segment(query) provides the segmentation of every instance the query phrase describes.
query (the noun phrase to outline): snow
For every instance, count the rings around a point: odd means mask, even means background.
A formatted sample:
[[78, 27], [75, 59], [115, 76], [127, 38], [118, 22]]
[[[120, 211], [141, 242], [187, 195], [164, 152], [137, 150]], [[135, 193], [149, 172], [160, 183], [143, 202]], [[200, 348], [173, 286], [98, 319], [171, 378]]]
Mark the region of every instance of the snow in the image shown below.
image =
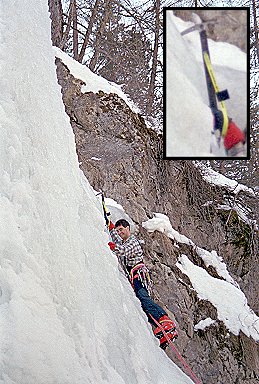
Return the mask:
[[248, 193], [253, 196], [255, 196], [255, 193], [252, 188], [250, 188], [242, 184], [240, 184], [236, 181], [225, 176], [216, 171], [200, 162], [193, 162], [194, 165], [200, 170], [202, 175], [204, 179], [205, 180], [211, 184], [225, 187], [235, 194], [237, 194], [242, 191]]
[[220, 280], [211, 276], [204, 269], [193, 264], [186, 255], [181, 255], [179, 261], [176, 265], [182, 272], [188, 276], [194, 289], [195, 289], [200, 299], [210, 301], [217, 310], [217, 316], [219, 320], [223, 321], [229, 331], [236, 335], [241, 331], [248, 337], [252, 337], [255, 341], [259, 341], [259, 319], [253, 311], [248, 306], [246, 297], [242, 291], [228, 282], [223, 280]]
[[130, 229], [132, 234], [134, 234], [136, 229], [136, 227], [133, 221], [130, 216], [126, 213], [124, 209], [118, 202], [111, 198], [105, 197], [105, 204], [110, 214], [110, 220], [114, 223], [116, 223], [117, 220], [123, 219], [127, 220], [130, 225]]
[[165, 215], [160, 213], [154, 213], [154, 217], [142, 223], [143, 228], [144, 228], [149, 232], [154, 232], [155, 230], [159, 231], [167, 236], [172, 239], [174, 239], [178, 242], [183, 243], [189, 245], [194, 245], [194, 243], [189, 239], [185, 236], [180, 234], [175, 230], [171, 226], [169, 218]]
[[218, 256], [216, 251], [208, 251], [198, 247], [189, 239], [173, 229], [167, 216], [159, 213], [155, 213], [154, 218], [142, 223], [142, 226], [150, 232], [157, 230], [163, 233], [170, 238], [178, 242], [193, 246], [197, 253], [203, 260], [206, 266], [212, 265], [224, 280], [212, 277], [206, 270], [193, 264], [186, 255], [181, 255], [176, 265], [182, 272], [188, 276], [194, 289], [197, 293], [200, 299], [207, 300], [217, 309], [219, 320], [223, 321], [226, 326], [233, 334], [238, 335], [241, 330], [248, 336], [254, 338], [257, 342], [259, 339], [259, 319], [253, 311], [248, 306], [246, 297], [237, 284], [230, 275], [224, 262], [222, 257]]
[[192, 246], [196, 252], [201, 258], [204, 262], [207, 267], [211, 265], [215, 268], [219, 276], [223, 277], [226, 280], [235, 285], [237, 284], [228, 273], [226, 265], [223, 261], [222, 257], [218, 256], [216, 251], [214, 249], [210, 252], [195, 245], [195, 243], [190, 239], [176, 231], [172, 226], [169, 219], [166, 215], [159, 213], [154, 213], [154, 217], [142, 223], [142, 226], [149, 232], [159, 231], [177, 242], [175, 245], [178, 243], [186, 244]]
[[[166, 157], [203, 158], [226, 156], [223, 143], [218, 147], [215, 136], [210, 134], [213, 128], [213, 118], [208, 103], [208, 98], [201, 52], [199, 33], [195, 31], [181, 37], [180, 32], [195, 24], [189, 22], [185, 22], [174, 16], [173, 10], [168, 10], [166, 14], [166, 112]], [[245, 129], [247, 121], [246, 103], [247, 104], [246, 54], [236, 47], [228, 43], [216, 42], [209, 39], [211, 58], [217, 81], [220, 89], [228, 89], [231, 98], [225, 102], [229, 114], [241, 129]]]
[[248, 217], [248, 213], [249, 213], [246, 207], [245, 207], [240, 204], [234, 202], [232, 207], [226, 204], [220, 205], [219, 203], [216, 207], [216, 209], [221, 210], [231, 211], [235, 211], [237, 214], [240, 220], [253, 227], [254, 227], [256, 230], [257, 226], [256, 220], [252, 220]]
[[218, 274], [220, 276], [225, 279], [225, 280], [238, 287], [238, 286], [237, 282], [235, 282], [228, 272], [226, 264], [223, 262], [223, 258], [217, 254], [217, 253], [214, 249], [210, 252], [206, 250], [196, 246], [195, 249], [197, 253], [201, 258], [204, 262], [206, 267], [210, 266], [214, 267]]
[[111, 93], [116, 94], [125, 101], [128, 106], [136, 113], [140, 113], [139, 109], [121, 89], [121, 86], [113, 82], [111, 82], [98, 75], [94, 73], [86, 66], [81, 64], [75, 60], [67, 54], [56, 47], [53, 47], [56, 57], [60, 59], [68, 68], [71, 74], [76, 78], [84, 82], [84, 85], [82, 85], [81, 90], [82, 93], [91, 92], [97, 93], [100, 91], [109, 94]]
[[211, 326], [211, 325], [215, 324], [215, 320], [214, 320], [209, 317], [210, 318], [207, 318], [203, 320], [202, 320], [194, 326], [194, 331], [203, 330], [207, 327]]
[[[256, 198], [256, 193], [253, 189], [241, 184], [234, 180], [227, 177], [212, 169], [210, 165], [202, 163], [198, 161], [194, 161], [193, 163], [199, 170], [204, 180], [211, 184], [221, 187], [223, 187], [230, 191], [232, 194], [236, 195], [241, 192], [248, 194]], [[256, 220], [251, 220], [249, 217], [249, 209], [244, 205], [241, 202], [233, 200], [230, 205], [226, 203], [224, 204], [218, 204], [215, 208], [220, 210], [235, 211], [239, 218], [241, 220], [247, 224], [256, 228], [257, 227]], [[204, 204], [205, 206], [214, 203], [211, 201], [209, 201]]]
[[108, 236], [105, 232], [101, 205], [93, 190], [79, 169], [73, 133], [62, 102], [61, 90], [57, 83], [55, 68], [55, 57], [50, 38], [50, 25], [47, 0], [4, 1], [0, 0], [0, 124], [1, 128], [0, 175], [1, 186], [0, 203], [1, 216], [0, 243], [1, 258], [0, 263], [0, 384], [77, 384], [81, 383], [144, 384], [191, 383], [190, 379], [171, 361], [159, 347], [140, 305], [125, 277], [119, 272], [117, 260], [111, 253], [107, 245]]
[[[167, 47], [166, 66], [167, 70], [166, 81], [166, 142], [167, 146], [166, 151], [166, 156], [206, 156], [210, 156], [209, 147], [207, 144], [210, 140], [211, 134], [207, 127], [212, 126], [213, 120], [209, 108], [200, 97], [200, 91], [203, 80], [203, 74], [195, 60], [190, 58], [190, 54], [186, 49], [183, 38], [180, 35], [172, 19], [167, 13], [166, 19], [167, 25]], [[198, 139], [197, 131], [203, 138], [202, 143]], [[193, 65], [186, 65], [191, 62]]]

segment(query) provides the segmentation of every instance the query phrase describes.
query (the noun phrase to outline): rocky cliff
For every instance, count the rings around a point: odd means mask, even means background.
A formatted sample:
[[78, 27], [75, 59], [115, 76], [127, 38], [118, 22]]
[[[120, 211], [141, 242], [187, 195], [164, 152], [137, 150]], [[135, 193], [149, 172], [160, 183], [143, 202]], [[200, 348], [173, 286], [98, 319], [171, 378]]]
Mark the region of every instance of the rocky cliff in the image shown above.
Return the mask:
[[[122, 205], [138, 227], [138, 236], [145, 241], [144, 248], [147, 262], [155, 283], [154, 298], [171, 312], [178, 326], [180, 336], [177, 342], [177, 346], [204, 383], [257, 383], [259, 378], [258, 345], [242, 333], [238, 336], [229, 333], [224, 324], [218, 320], [216, 325], [194, 333], [194, 324], [207, 317], [217, 318], [216, 309], [208, 302], [198, 298], [187, 276], [183, 275], [176, 265], [179, 255], [186, 254], [195, 264], [203, 267], [213, 276], [220, 278], [213, 267], [206, 267], [192, 246], [177, 244], [160, 232], [150, 234], [141, 226], [142, 222], [153, 216], [153, 212], [160, 212], [166, 214], [176, 230], [192, 239], [197, 246], [210, 250], [215, 249], [224, 259], [232, 276], [239, 284], [246, 295], [250, 306], [258, 315], [258, 261], [255, 248], [255, 232], [251, 226], [239, 219], [235, 211], [231, 212], [216, 208], [218, 204], [236, 200], [246, 206], [251, 217], [255, 215], [255, 198], [241, 192], [238, 197], [225, 189], [211, 185], [204, 181], [200, 173], [192, 163], [187, 161], [162, 161], [162, 138], [146, 126], [142, 117], [134, 112], [116, 94], [92, 93], [81, 93], [82, 82], [71, 75], [66, 67], [57, 59], [57, 68], [58, 78], [62, 88], [64, 103], [74, 131], [79, 159], [83, 171], [93, 187], [97, 190], [101, 188], [107, 196], [113, 198]], [[170, 358], [176, 359], [169, 350]]]

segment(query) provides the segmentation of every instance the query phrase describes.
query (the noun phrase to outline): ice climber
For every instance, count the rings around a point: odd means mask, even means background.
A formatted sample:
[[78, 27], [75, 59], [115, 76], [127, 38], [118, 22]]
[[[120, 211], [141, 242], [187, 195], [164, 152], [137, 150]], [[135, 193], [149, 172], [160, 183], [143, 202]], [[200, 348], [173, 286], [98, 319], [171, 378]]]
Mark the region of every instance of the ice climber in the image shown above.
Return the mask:
[[[143, 251], [139, 241], [130, 231], [130, 225], [128, 221], [124, 219], [120, 219], [114, 225], [111, 221], [109, 224], [109, 229], [112, 241], [109, 244], [110, 249], [115, 253], [118, 258], [120, 263], [127, 274], [136, 295], [140, 301], [142, 307], [148, 318], [148, 321], [155, 327], [153, 331], [155, 336], [160, 339], [160, 344], [161, 348], [165, 348], [169, 344], [161, 330], [161, 326], [168, 336], [173, 341], [178, 335], [175, 323], [170, 319], [165, 311], [150, 298], [148, 283], [149, 277], [148, 271], [143, 261]], [[152, 317], [160, 324], [160, 328], [156, 325]]]

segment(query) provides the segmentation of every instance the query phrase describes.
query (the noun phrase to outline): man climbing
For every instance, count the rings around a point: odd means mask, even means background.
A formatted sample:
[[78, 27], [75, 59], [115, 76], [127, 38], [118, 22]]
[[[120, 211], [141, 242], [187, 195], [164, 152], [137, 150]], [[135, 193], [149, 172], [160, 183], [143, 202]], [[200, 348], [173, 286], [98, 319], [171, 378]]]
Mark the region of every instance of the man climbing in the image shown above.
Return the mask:
[[[143, 251], [138, 240], [130, 231], [130, 224], [124, 219], [120, 219], [114, 224], [110, 221], [109, 226], [110, 234], [113, 242], [109, 242], [110, 249], [115, 253], [128, 276], [137, 297], [140, 301], [144, 312], [147, 314], [148, 320], [155, 328], [153, 332], [156, 337], [160, 339], [160, 347], [164, 349], [168, 344], [168, 342], [163, 334], [161, 328], [166, 332], [168, 337], [172, 340], [176, 339], [178, 335], [175, 324], [161, 307], [152, 300], [149, 294], [149, 276], [148, 271], [143, 261]], [[153, 318], [161, 325], [158, 327]]]

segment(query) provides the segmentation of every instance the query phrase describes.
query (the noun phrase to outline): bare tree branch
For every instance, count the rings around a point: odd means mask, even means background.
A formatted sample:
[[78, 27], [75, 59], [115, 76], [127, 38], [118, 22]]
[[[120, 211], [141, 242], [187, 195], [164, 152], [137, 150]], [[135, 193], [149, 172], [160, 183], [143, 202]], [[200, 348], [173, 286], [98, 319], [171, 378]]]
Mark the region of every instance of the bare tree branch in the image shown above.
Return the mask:
[[73, 0], [70, 1], [69, 10], [67, 24], [67, 26], [62, 38], [61, 42], [60, 43], [60, 49], [62, 49], [63, 50], [66, 43], [68, 39], [70, 29], [72, 24], [73, 12]]
[[148, 117], [151, 113], [154, 97], [155, 81], [157, 72], [158, 52], [158, 43], [160, 27], [160, 0], [156, 0], [155, 6], [156, 12], [155, 33], [155, 38], [153, 55], [152, 66], [151, 74], [150, 83], [147, 96], [147, 100], [146, 113]]
[[88, 26], [83, 43], [81, 48], [80, 53], [78, 57], [78, 60], [81, 64], [82, 63], [86, 48], [89, 42], [90, 36], [91, 35], [93, 26], [96, 19], [96, 16], [98, 11], [98, 7], [100, 3], [100, 0], [96, 0], [93, 8], [91, 16], [89, 21]]

